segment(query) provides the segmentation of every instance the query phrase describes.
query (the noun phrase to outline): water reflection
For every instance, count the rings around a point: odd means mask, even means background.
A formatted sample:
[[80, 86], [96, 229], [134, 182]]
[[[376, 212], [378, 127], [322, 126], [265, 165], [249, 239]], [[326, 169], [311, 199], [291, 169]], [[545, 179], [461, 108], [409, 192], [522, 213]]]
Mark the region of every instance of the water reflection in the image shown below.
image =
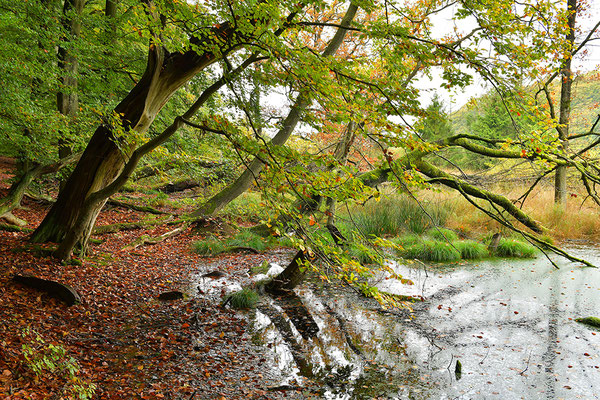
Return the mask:
[[[561, 269], [556, 271], [545, 258], [522, 261], [493, 261], [470, 265], [435, 267], [395, 265], [396, 271], [415, 282], [411, 287], [389, 279], [381, 279], [377, 284], [381, 289], [400, 294], [425, 296], [426, 302], [414, 304], [412, 312], [382, 312], [377, 305], [339, 287], [317, 287], [315, 283], [299, 290], [293, 306], [272, 302], [259, 310], [255, 319], [257, 338], [270, 346], [280, 368], [287, 376], [285, 383], [303, 383], [306, 377], [322, 382], [324, 399], [364, 399], [377, 398], [404, 399], [517, 399], [600, 398], [599, 333], [574, 322], [574, 318], [600, 314], [600, 271], [579, 266], [557, 259]], [[600, 253], [589, 249], [570, 249], [574, 254], [600, 265]], [[457, 381], [455, 373], [456, 359], [462, 362], [462, 377]], [[299, 312], [302, 318], [291, 317]]]

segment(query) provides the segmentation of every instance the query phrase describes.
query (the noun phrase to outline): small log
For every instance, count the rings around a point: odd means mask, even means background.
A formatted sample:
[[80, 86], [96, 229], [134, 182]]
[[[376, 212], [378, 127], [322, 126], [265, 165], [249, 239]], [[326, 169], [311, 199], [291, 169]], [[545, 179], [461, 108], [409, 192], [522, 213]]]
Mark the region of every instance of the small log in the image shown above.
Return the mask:
[[159, 300], [163, 301], [167, 301], [183, 299], [183, 293], [180, 291], [175, 290], [173, 291], [165, 292], [161, 293], [158, 297]]
[[144, 235], [139, 238], [123, 248], [122, 250], [129, 251], [136, 249], [136, 248], [146, 244], [152, 245], [157, 244], [167, 239], [177, 235], [184, 231], [188, 228], [189, 224], [183, 224], [182, 226], [175, 229], [157, 237], [151, 237], [147, 235]]
[[219, 279], [227, 275], [224, 272], [218, 271], [215, 270], [204, 274], [200, 276], [203, 278]]
[[53, 297], [63, 301], [69, 306], [79, 303], [81, 303], [81, 298], [77, 291], [68, 285], [28, 275], [16, 275], [11, 279], [15, 282], [31, 288], [43, 291]]
[[[93, 231], [93, 234], [103, 234], [112, 233], [129, 230], [142, 229], [159, 225], [167, 224], [172, 217], [165, 217], [147, 221], [143, 221], [127, 223], [120, 223], [108, 225], [96, 226]], [[178, 221], [172, 221], [174, 223]]]
[[169, 183], [155, 189], [165, 193], [173, 193], [182, 191], [200, 186], [202, 184], [198, 181], [193, 179], [184, 179], [173, 183]]

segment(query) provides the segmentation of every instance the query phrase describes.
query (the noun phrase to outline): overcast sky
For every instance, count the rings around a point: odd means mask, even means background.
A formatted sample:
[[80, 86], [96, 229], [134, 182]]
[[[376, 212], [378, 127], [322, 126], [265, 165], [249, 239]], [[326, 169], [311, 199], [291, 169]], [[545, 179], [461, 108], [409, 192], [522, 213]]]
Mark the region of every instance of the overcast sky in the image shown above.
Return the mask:
[[[435, 93], [444, 100], [448, 112], [452, 112], [456, 111], [466, 104], [470, 98], [480, 96], [488, 90], [489, 86], [479, 77], [475, 76], [473, 84], [465, 89], [460, 89], [457, 91], [449, 91], [439, 86], [443, 82], [439, 77], [432, 80], [425, 78], [420, 79], [420, 88], [425, 90], [421, 94], [421, 100], [424, 105], [428, 104]], [[588, 51], [586, 56], [582, 58], [583, 52], [574, 59], [573, 68], [576, 72], [586, 72], [597, 70], [600, 63], [600, 39], [589, 43], [586, 47]], [[579, 39], [582, 40], [598, 21], [600, 21], [600, 0], [589, 0], [589, 6], [586, 15], [579, 17], [577, 23], [583, 33]], [[453, 10], [448, 9], [441, 15], [433, 20], [436, 25], [436, 32], [440, 32], [440, 36], [453, 31], [455, 27], [453, 19]], [[460, 28], [464, 34], [474, 28], [476, 23], [467, 20], [461, 20], [459, 29]]]

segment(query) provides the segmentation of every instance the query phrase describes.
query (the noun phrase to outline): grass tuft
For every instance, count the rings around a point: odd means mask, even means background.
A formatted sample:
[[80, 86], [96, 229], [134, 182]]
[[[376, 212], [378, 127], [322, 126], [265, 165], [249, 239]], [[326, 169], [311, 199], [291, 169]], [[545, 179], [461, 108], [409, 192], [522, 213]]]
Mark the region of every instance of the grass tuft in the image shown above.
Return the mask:
[[260, 299], [260, 295], [256, 292], [250, 289], [246, 288], [228, 295], [226, 301], [230, 301], [229, 302], [232, 308], [239, 309], [245, 309], [254, 308]]
[[374, 249], [364, 246], [356, 245], [352, 245], [349, 250], [350, 256], [356, 259], [359, 263], [364, 265], [380, 263], [383, 262], [382, 258]]
[[228, 247], [250, 247], [260, 252], [262, 252], [266, 250], [268, 246], [266, 240], [262, 237], [248, 230], [246, 230], [239, 233], [232, 238], [226, 240], [225, 245]]
[[378, 202], [371, 202], [362, 207], [356, 209], [352, 215], [352, 220], [356, 227], [350, 227], [354, 230], [358, 229], [366, 236], [375, 236], [398, 235], [400, 232], [405, 231], [421, 234], [429, 228], [433, 226], [443, 225], [452, 211], [450, 207], [445, 207], [422, 201], [420, 205], [412, 199], [405, 196], [398, 196], [384, 199]]
[[458, 250], [453, 247], [450, 243], [432, 240], [423, 240], [423, 241], [414, 245], [407, 247], [399, 252], [399, 255], [404, 258], [417, 259], [424, 261], [441, 262], [452, 262], [461, 260], [461, 255]]
[[459, 239], [458, 234], [452, 230], [445, 228], [438, 227], [434, 227], [427, 230], [426, 235], [436, 240], [441, 241], [448, 241], [452, 242]]
[[489, 256], [489, 253], [486, 246], [483, 244], [473, 240], [465, 240], [463, 241], [454, 241], [453, 244], [456, 249], [460, 252], [462, 259], [473, 260], [482, 259]]
[[215, 255], [223, 252], [226, 248], [224, 244], [218, 240], [213, 238], [207, 238], [207, 239], [200, 241], [195, 242], [193, 245], [193, 251], [200, 255], [206, 256]]
[[502, 257], [529, 258], [531, 258], [535, 256], [537, 252], [536, 248], [531, 244], [514, 239], [505, 238], [501, 239], [496, 250], [495, 255]]

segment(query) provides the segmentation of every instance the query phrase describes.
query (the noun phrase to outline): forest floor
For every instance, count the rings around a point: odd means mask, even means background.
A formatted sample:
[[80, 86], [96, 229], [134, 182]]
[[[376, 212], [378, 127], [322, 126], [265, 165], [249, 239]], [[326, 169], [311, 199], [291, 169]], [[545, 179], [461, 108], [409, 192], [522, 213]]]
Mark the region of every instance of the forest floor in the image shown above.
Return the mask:
[[[156, 236], [174, 228], [160, 226], [155, 228], [126, 231], [98, 236], [104, 242], [92, 246], [92, 253], [79, 265], [63, 265], [26, 242], [28, 233], [0, 231], [0, 375], [0, 399], [42, 399], [79, 398], [92, 383], [96, 387], [94, 399], [262, 399], [307, 398], [295, 390], [278, 390], [278, 371], [264, 356], [260, 346], [252, 344], [250, 323], [244, 313], [222, 307], [218, 301], [204, 298], [194, 284], [200, 275], [217, 269], [227, 275], [229, 281], [247, 284], [249, 268], [266, 260], [285, 263], [287, 252], [253, 255], [228, 254], [217, 258], [203, 258], [191, 252], [191, 243], [203, 237], [189, 228], [182, 234], [155, 245], [141, 247], [130, 252], [120, 249], [142, 235]], [[81, 295], [83, 302], [69, 307], [43, 293], [15, 283], [11, 279], [16, 274], [29, 274], [69, 285]], [[38, 225], [50, 206], [25, 197], [22, 208], [13, 213], [28, 222], [31, 228]], [[144, 217], [143, 213], [121, 208], [111, 208], [101, 213], [97, 225], [137, 221]], [[0, 198], [7, 193], [9, 175], [5, 159], [0, 161]], [[187, 293], [183, 300], [157, 301], [158, 294], [178, 289]]]

